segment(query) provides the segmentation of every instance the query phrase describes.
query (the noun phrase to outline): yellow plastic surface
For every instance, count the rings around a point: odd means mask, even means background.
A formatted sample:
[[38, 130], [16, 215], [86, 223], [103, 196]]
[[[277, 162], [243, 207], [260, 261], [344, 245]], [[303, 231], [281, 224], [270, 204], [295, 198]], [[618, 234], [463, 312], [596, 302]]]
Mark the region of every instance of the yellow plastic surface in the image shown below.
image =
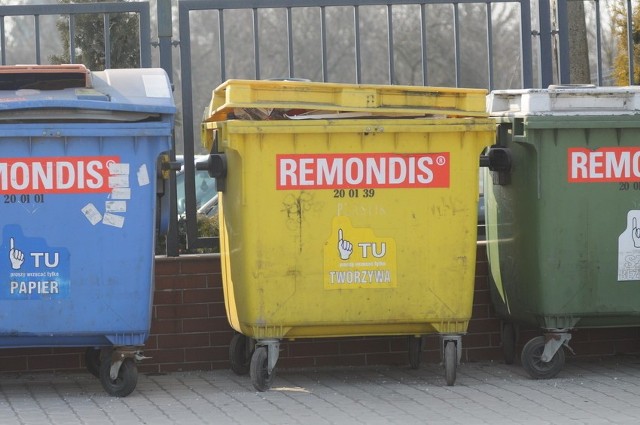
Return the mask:
[[[479, 153], [495, 139], [495, 122], [485, 118], [422, 119], [320, 120], [294, 121], [248, 121], [234, 120], [208, 124], [208, 131], [217, 133], [217, 149], [226, 154], [228, 168], [225, 191], [220, 194], [221, 249], [224, 293], [228, 317], [233, 328], [252, 339], [444, 333], [465, 334], [471, 315], [475, 274]], [[385, 164], [383, 176], [359, 171], [360, 166]]]
[[298, 109], [324, 111], [333, 111], [366, 112], [378, 114], [439, 115], [450, 117], [487, 117], [486, 106], [487, 91], [483, 89], [473, 89], [388, 85], [363, 85], [293, 81], [247, 80], [228, 80], [214, 90], [211, 102], [205, 113], [205, 122], [226, 120], [236, 108], [248, 108], [268, 110], [273, 109]]

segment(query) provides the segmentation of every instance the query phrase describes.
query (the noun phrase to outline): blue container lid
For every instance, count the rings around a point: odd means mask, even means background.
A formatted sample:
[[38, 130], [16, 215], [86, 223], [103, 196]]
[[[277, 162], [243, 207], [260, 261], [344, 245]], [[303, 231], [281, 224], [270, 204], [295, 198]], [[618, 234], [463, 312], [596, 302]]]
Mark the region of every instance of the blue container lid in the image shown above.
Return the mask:
[[169, 115], [173, 116], [176, 110], [172, 94], [170, 81], [164, 70], [160, 68], [126, 69], [113, 69], [97, 72], [90, 72], [81, 66], [68, 65], [59, 67], [51, 66], [34, 66], [0, 67], [0, 121], [17, 119], [29, 121], [83, 120], [136, 121], [159, 115], [164, 119]]

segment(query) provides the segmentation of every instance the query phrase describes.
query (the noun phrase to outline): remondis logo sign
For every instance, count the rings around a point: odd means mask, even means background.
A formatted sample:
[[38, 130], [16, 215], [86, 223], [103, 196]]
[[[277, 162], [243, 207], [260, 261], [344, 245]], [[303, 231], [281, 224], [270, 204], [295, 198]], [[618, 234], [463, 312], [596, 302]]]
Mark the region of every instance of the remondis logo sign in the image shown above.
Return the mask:
[[349, 187], [364, 188], [447, 188], [450, 184], [450, 176], [449, 151], [440, 153], [411, 153], [407, 154], [387, 153], [331, 154], [298, 154], [276, 155], [277, 190], [285, 190], [336, 189]]

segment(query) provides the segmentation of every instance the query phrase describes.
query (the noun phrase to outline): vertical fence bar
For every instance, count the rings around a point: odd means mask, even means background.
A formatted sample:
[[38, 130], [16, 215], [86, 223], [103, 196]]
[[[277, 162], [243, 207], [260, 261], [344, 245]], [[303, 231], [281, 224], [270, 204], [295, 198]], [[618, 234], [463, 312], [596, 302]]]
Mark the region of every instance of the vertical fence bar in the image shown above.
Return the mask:
[[635, 85], [634, 64], [634, 49], [633, 30], [633, 26], [632, 5], [631, 0], [627, 0], [627, 41], [628, 63], [629, 81], [629, 85]]
[[5, 17], [1, 15], [0, 20], [0, 50], [1, 48], [0, 55], [0, 60], [2, 65], [6, 65], [6, 48], [5, 27]]
[[531, 18], [531, 12], [529, 0], [520, 0], [520, 27], [521, 33], [520, 37], [521, 47], [521, 69], [522, 79], [521, 84], [523, 88], [533, 88], [533, 64], [532, 41]]
[[420, 14], [421, 32], [421, 53], [423, 84], [425, 87], [428, 83], [427, 64], [427, 34], [426, 19], [427, 15], [426, 10], [426, 5], [424, 3], [420, 5], [421, 16]]
[[139, 22], [139, 39], [141, 68], [148, 68], [152, 67], [151, 52], [151, 27], [149, 3], [145, 2], [140, 3], [142, 10], [139, 14], [138, 12]]
[[459, 21], [459, 3], [455, 3], [453, 6], [454, 40], [454, 61], [455, 77], [455, 81], [456, 87], [461, 87], [460, 68], [460, 44]]
[[73, 15], [69, 15], [69, 60], [71, 64], [75, 64], [75, 16]]
[[291, 78], [295, 78], [294, 67], [294, 53], [293, 38], [292, 15], [292, 8], [287, 6], [286, 10], [287, 32], [287, 50], [288, 54], [289, 76]]
[[323, 83], [328, 81], [328, 75], [327, 52], [327, 45], [326, 22], [326, 11], [324, 6], [320, 6], [320, 19], [321, 40], [322, 62], [322, 79]]
[[41, 56], [40, 33], [40, 22], [39, 15], [34, 15], [34, 21], [35, 51], [35, 56], [36, 64], [40, 65], [41, 63]]
[[110, 15], [106, 13], [103, 16], [103, 31], [104, 43], [105, 65], [105, 69], [111, 69], [111, 60], [110, 31]]
[[260, 64], [259, 41], [259, 34], [258, 11], [257, 7], [252, 9], [253, 33], [254, 59], [255, 69], [255, 79], [258, 80], [260, 79]]
[[395, 69], [394, 50], [393, 24], [393, 12], [392, 5], [388, 3], [387, 8], [387, 19], [388, 41], [388, 49], [389, 71], [389, 84], [393, 84], [396, 83]]
[[[157, 5], [158, 40], [160, 55], [160, 65], [166, 72], [173, 86], [173, 66], [172, 43], [173, 32], [171, 0], [158, 0]], [[169, 196], [169, 224], [166, 236], [166, 254], [169, 258], [179, 256], [178, 237], [177, 188], [175, 171], [171, 171], [169, 175], [168, 193], [163, 196]], [[172, 148], [170, 154], [170, 162], [176, 162], [175, 130], [172, 139]]]
[[354, 24], [355, 46], [356, 84], [361, 84], [362, 80], [361, 65], [361, 57], [360, 34], [360, 23], [359, 6], [355, 5], [353, 9], [354, 9]]
[[601, 30], [601, 26], [600, 17], [601, 19], [600, 10], [600, 5], [599, 0], [595, 0], [596, 26], [596, 47], [597, 69], [597, 82], [598, 86], [603, 86], [602, 65], [602, 55], [601, 51], [602, 47]]
[[487, 36], [488, 68], [488, 82], [489, 90], [493, 90], [494, 86], [493, 69], [493, 46], [492, 13], [492, 7], [490, 2], [486, 2], [486, 14]]
[[[540, 50], [541, 84], [543, 88], [553, 84], [553, 53], [551, 39], [551, 10], [549, 0], [539, 0], [540, 40]], [[522, 37], [523, 39], [527, 36], [523, 33]]]
[[221, 81], [226, 81], [226, 59], [225, 46], [224, 23], [224, 16], [223, 9], [218, 9], [219, 36], [219, 45], [220, 65], [220, 69]]

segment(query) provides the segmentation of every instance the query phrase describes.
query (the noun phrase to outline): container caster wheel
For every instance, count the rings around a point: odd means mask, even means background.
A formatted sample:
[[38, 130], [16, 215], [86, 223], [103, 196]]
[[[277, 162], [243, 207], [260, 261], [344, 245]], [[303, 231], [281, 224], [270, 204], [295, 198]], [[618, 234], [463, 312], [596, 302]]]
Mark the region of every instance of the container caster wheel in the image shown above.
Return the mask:
[[132, 393], [137, 384], [138, 376], [137, 366], [133, 358], [128, 357], [123, 360], [118, 371], [118, 375], [116, 379], [112, 379], [110, 375], [112, 363], [111, 358], [111, 350], [102, 351], [99, 373], [100, 381], [104, 389], [109, 395], [117, 397], [125, 397]]
[[516, 329], [514, 324], [510, 322], [504, 322], [501, 333], [502, 345], [504, 359], [506, 364], [510, 365], [514, 363], [516, 356]]
[[457, 358], [457, 349], [455, 341], [445, 341], [444, 356], [445, 377], [447, 386], [453, 386], [456, 380]]
[[276, 374], [275, 367], [269, 374], [268, 367], [268, 348], [265, 346], [258, 346], [255, 350], [251, 358], [250, 369], [250, 376], [255, 389], [262, 392], [269, 390], [271, 387]]
[[249, 373], [251, 359], [254, 346], [249, 338], [241, 334], [235, 334], [230, 342], [229, 353], [231, 370], [238, 375], [245, 375]]
[[101, 377], [100, 376], [100, 350], [92, 347], [88, 347], [85, 351], [85, 366], [88, 372], [97, 378]]
[[422, 348], [422, 338], [420, 337], [408, 336], [408, 346], [409, 362], [411, 369], [419, 369], [421, 360]]
[[545, 348], [545, 339], [543, 335], [529, 340], [524, 347], [521, 356], [521, 361], [524, 368], [531, 377], [535, 379], [550, 379], [556, 376], [564, 366], [565, 360], [565, 355], [564, 350], [561, 346], [549, 362], [543, 362], [541, 358]]

